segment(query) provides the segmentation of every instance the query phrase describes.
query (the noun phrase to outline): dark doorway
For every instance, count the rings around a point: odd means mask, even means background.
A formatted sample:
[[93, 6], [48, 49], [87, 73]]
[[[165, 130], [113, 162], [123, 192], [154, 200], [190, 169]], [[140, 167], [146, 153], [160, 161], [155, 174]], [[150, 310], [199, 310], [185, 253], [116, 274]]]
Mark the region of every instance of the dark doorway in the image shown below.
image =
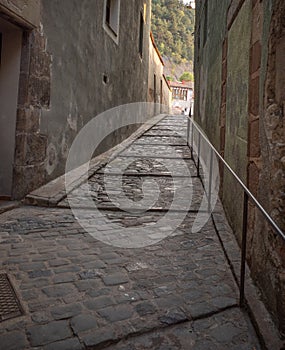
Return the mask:
[[0, 51], [1, 55], [0, 62], [0, 141], [0, 199], [11, 199], [13, 173], [14, 154], [15, 148], [15, 134], [18, 94], [20, 67], [22, 36], [22, 30], [18, 27], [1, 18], [0, 19], [1, 46]]

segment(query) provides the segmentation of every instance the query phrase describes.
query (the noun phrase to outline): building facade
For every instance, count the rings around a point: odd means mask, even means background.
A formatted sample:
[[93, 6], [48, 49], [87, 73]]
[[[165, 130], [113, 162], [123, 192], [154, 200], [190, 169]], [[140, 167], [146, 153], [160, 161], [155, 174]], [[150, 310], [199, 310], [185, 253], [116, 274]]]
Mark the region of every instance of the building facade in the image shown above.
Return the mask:
[[[198, 0], [196, 10], [195, 105], [195, 119], [203, 128], [213, 143], [233, 169], [257, 198], [283, 231], [285, 230], [285, 133], [284, 113], [285, 89], [285, 70], [284, 66], [285, 48], [285, 2], [281, 0]], [[249, 205], [248, 242], [247, 259], [254, 279], [260, 288], [264, 300], [283, 336], [285, 335], [285, 242], [271, 230], [268, 225], [251, 203]], [[243, 195], [237, 184], [229, 174], [221, 168], [221, 195], [227, 215], [240, 243], [241, 239]]]
[[184, 82], [170, 82], [170, 84], [172, 95], [172, 110], [174, 114], [183, 114], [187, 115], [192, 114], [193, 109], [194, 97], [194, 83], [192, 82], [186, 82], [182, 81]]
[[149, 40], [149, 64], [148, 87], [148, 102], [151, 102], [157, 104], [154, 108], [155, 109], [154, 114], [161, 113], [169, 113], [169, 109], [171, 100], [171, 94], [170, 87], [166, 78], [164, 74], [164, 63], [159, 51], [155, 43], [152, 33], [150, 33]]
[[[82, 127], [92, 118], [110, 108], [127, 103], [149, 101], [148, 90], [150, 62], [150, 36], [151, 0], [124, 1], [118, 0], [28, 0], [0, 0], [1, 65], [0, 74], [0, 124], [1, 143], [0, 152], [1, 169], [0, 178], [0, 198], [21, 198], [29, 192], [64, 173], [65, 163], [72, 141]], [[106, 139], [97, 151], [102, 152], [120, 142], [132, 132], [132, 127], [114, 133]]]

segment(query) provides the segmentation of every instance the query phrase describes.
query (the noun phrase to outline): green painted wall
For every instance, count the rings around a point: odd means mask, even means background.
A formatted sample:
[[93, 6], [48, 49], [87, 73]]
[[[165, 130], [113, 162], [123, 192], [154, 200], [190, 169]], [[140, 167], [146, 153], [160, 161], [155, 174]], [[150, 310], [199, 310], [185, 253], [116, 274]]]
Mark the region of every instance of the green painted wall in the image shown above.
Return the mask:
[[[195, 104], [196, 102], [195, 120], [202, 126], [212, 143], [218, 148], [220, 139], [219, 132], [220, 106], [221, 102], [222, 62], [222, 46], [226, 30], [227, 11], [230, 1], [228, 0], [221, 1], [215, 0], [211, 0], [206, 7], [204, 1], [199, 2], [197, 10], [196, 35], [195, 49], [196, 49], [195, 69], [196, 73], [195, 82]], [[219, 21], [211, 21], [210, 18], [219, 18]]]
[[[228, 46], [227, 65], [228, 69], [227, 82], [226, 126], [225, 147], [225, 159], [246, 185], [246, 179], [248, 159], [247, 155], [248, 111], [249, 71], [250, 39], [251, 41], [251, 0], [246, 0], [241, 9], [228, 34]], [[242, 211], [243, 203], [243, 194], [240, 187], [228, 172], [225, 172], [223, 197], [227, 213], [239, 237], [242, 223], [242, 216], [236, 214], [236, 208], [240, 207]], [[234, 192], [235, 198], [232, 197]]]
[[[285, 37], [285, 26], [284, 22], [285, 6], [284, 0], [267, 0], [259, 1], [245, 0], [239, 9], [239, 1], [235, 0], [224, 1], [208, 0], [208, 12], [206, 16], [205, 7], [206, 0], [197, 1], [195, 52], [195, 118], [215, 146], [219, 149], [222, 72], [222, 44], [226, 37], [228, 42], [227, 53], [225, 144], [225, 159], [247, 186], [247, 180], [251, 189], [256, 194], [259, 201], [280, 227], [284, 230], [284, 154], [284, 91], [285, 71], [284, 67]], [[248, 225], [247, 258], [251, 273], [262, 294], [262, 298], [271, 314], [281, 334], [285, 337], [285, 299], [284, 242], [277, 238], [267, 225], [264, 218], [250, 207]], [[235, 234], [240, 242], [241, 235], [243, 202], [243, 193], [230, 175], [225, 171], [223, 181], [223, 202], [226, 213]], [[251, 60], [250, 53], [251, 44], [254, 51], [258, 41], [260, 41], [261, 55], [261, 64], [258, 70], [258, 55]], [[256, 97], [254, 88], [248, 85], [259, 76], [259, 102]], [[254, 116], [249, 114], [249, 103], [256, 107]], [[253, 120], [258, 122], [258, 128], [254, 130]], [[208, 17], [208, 24], [205, 31], [206, 17]], [[248, 134], [250, 134], [250, 145], [248, 145]], [[250, 133], [248, 129], [249, 123], [251, 127]], [[249, 67], [253, 68], [252, 74]]]

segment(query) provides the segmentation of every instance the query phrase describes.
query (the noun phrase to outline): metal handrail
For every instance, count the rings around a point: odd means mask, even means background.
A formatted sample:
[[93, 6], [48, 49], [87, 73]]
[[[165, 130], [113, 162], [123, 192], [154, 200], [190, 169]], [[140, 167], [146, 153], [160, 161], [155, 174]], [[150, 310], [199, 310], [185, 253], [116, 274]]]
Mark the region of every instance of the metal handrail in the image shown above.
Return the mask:
[[[243, 206], [243, 224], [242, 233], [241, 256], [240, 288], [240, 306], [244, 306], [244, 296], [245, 278], [246, 256], [247, 231], [248, 211], [248, 200], [250, 199], [260, 211], [265, 218], [272, 227], [277, 234], [285, 241], [285, 234], [276, 223], [259, 202], [255, 197], [229, 165], [220, 154], [209, 140], [203, 131], [197, 123], [188, 115], [187, 122], [187, 143], [191, 150], [192, 157], [194, 160], [193, 154], [194, 132], [194, 126], [198, 133], [198, 147], [197, 174], [199, 177], [200, 159], [200, 149], [201, 135], [209, 146], [211, 150], [210, 168], [212, 168], [213, 156], [213, 152], [228, 170], [241, 187], [242, 187], [244, 195]], [[208, 207], [210, 211], [211, 185], [212, 169], [210, 169], [210, 176], [208, 194]], [[189, 145], [189, 138], [191, 134], [191, 145]], [[190, 134], [190, 124], [192, 125]]]

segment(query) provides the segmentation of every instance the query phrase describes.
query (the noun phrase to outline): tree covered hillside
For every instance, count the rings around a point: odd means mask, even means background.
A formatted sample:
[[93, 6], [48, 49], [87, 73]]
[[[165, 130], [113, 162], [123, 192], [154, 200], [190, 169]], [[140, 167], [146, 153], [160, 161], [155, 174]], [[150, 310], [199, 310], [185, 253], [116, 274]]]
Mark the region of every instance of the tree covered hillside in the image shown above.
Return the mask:
[[194, 37], [192, 34], [194, 31], [194, 11], [188, 8], [184, 5], [182, 0], [152, 0], [152, 31], [158, 47], [162, 55], [165, 56], [176, 64], [185, 63], [191, 61], [191, 66], [194, 58]]

